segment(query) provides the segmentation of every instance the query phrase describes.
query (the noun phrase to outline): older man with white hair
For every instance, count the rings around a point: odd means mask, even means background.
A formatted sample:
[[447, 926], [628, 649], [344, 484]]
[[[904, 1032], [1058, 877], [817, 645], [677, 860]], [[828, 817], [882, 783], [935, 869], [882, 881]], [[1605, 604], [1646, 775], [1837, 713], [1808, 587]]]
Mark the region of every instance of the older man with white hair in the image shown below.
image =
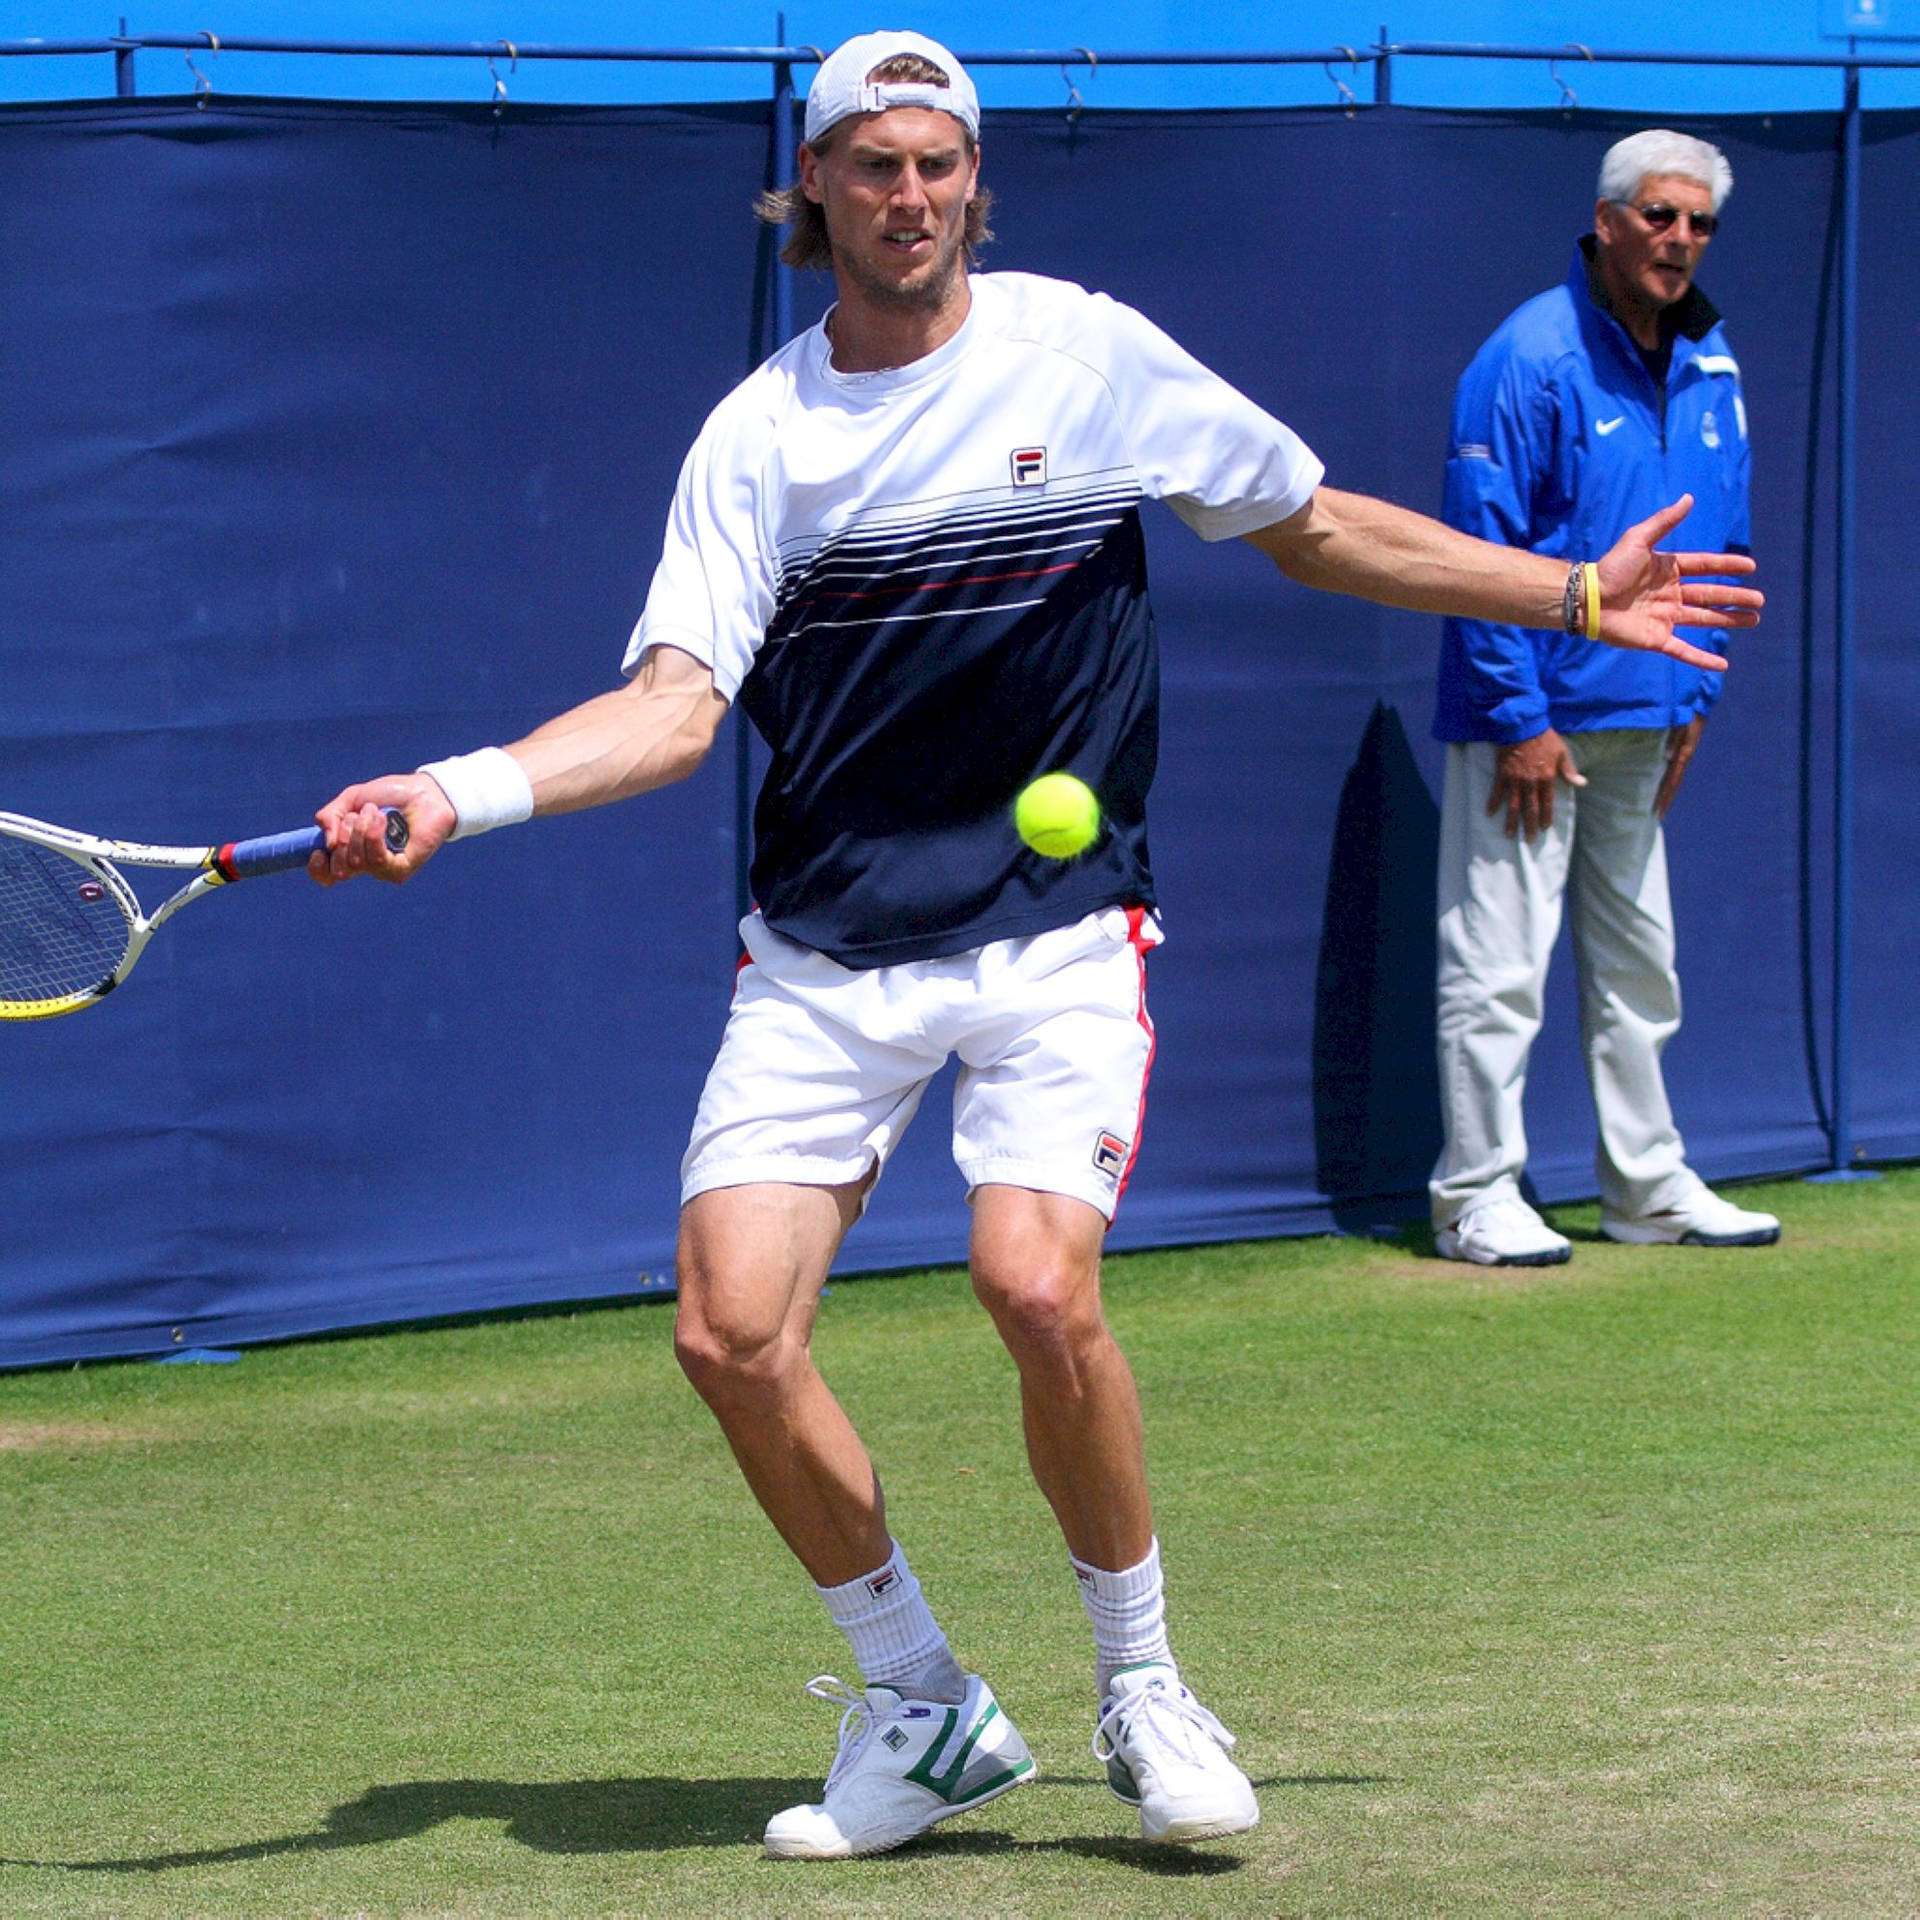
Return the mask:
[[[1435, 735], [1448, 743], [1440, 862], [1438, 1043], [1445, 1141], [1430, 1187], [1438, 1253], [1482, 1265], [1543, 1266], [1567, 1260], [1572, 1247], [1523, 1197], [1525, 1077], [1564, 899], [1570, 901], [1587, 1068], [1598, 1117], [1602, 1233], [1625, 1243], [1751, 1246], [1778, 1240], [1778, 1220], [1720, 1199], [1688, 1168], [1664, 1087], [1660, 1055], [1681, 1019], [1662, 825], [1720, 690], [1720, 676], [1671, 658], [1598, 651], [1574, 635], [1455, 617], [1445, 622]], [[1657, 503], [1691, 492], [1690, 542], [1734, 553], [1749, 551], [1749, 428], [1736, 360], [1694, 274], [1733, 182], [1726, 158], [1704, 140], [1653, 129], [1619, 140], [1604, 157], [1593, 224], [1562, 285], [1527, 302], [1496, 329], [1462, 377], [1455, 400], [1443, 515], [1450, 525], [1488, 540], [1560, 557], [1602, 548]]]

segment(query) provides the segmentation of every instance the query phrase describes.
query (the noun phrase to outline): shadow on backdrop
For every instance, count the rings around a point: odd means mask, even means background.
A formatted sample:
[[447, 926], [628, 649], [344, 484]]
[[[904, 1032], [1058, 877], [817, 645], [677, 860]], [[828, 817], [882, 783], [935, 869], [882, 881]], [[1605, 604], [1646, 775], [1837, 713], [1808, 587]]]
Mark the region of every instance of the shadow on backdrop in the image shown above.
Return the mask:
[[1377, 701], [1343, 785], [1334, 831], [1316, 976], [1312, 1055], [1316, 1180], [1342, 1230], [1359, 1231], [1426, 1218], [1426, 1182], [1441, 1145], [1435, 1039], [1435, 894], [1439, 817], [1396, 709]]

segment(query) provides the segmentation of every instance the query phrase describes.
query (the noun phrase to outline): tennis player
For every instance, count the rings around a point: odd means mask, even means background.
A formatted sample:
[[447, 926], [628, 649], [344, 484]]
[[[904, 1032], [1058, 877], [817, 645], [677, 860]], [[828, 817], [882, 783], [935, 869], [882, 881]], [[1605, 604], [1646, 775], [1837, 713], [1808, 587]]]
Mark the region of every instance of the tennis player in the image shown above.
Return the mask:
[[[1247, 538], [1293, 579], [1407, 608], [1562, 628], [1716, 667], [1672, 627], [1752, 625], [1760, 595], [1681, 576], [1748, 573], [1744, 558], [1654, 554], [1687, 502], [1652, 516], [1591, 566], [1482, 544], [1404, 510], [1322, 486], [1322, 464], [1294, 434], [1127, 307], [1058, 280], [971, 270], [986, 229], [975, 87], [947, 49], [914, 33], [851, 39], [823, 62], [808, 94], [799, 181], [769, 211], [793, 224], [786, 257], [831, 269], [838, 304], [719, 403], [685, 459], [650, 597], [625, 655], [626, 683], [517, 741], [347, 789], [318, 813], [329, 840], [314, 877], [406, 879], [447, 839], [639, 794], [692, 773], [736, 700], [773, 750], [757, 809], [745, 962], [684, 1160], [676, 1348], [759, 1500], [850, 1642], [862, 1689], [821, 1678], [809, 1690], [845, 1711], [822, 1801], [775, 1814], [764, 1841], [774, 1856], [824, 1858], [884, 1851], [1033, 1777], [1034, 1760], [988, 1686], [956, 1659], [891, 1529], [871, 1457], [809, 1355], [819, 1289], [934, 1072], [958, 1054], [952, 1148], [972, 1202], [971, 1280], [1017, 1366], [1031, 1469], [1058, 1519], [1095, 1642], [1095, 1753], [1149, 1841], [1196, 1841], [1251, 1829], [1259, 1809], [1228, 1732], [1184, 1680], [1169, 1643], [1134, 1379], [1101, 1314], [1101, 1241], [1136, 1154], [1154, 1035], [1144, 998], [1145, 955], [1160, 939], [1143, 810], [1156, 759], [1158, 677], [1138, 502], [1159, 497], [1205, 539]], [[1010, 805], [1027, 781], [1054, 769], [1078, 774], [1101, 798], [1103, 837], [1072, 863], [1043, 860], [1015, 837]], [[398, 858], [384, 848], [381, 806], [405, 809], [413, 840]]]

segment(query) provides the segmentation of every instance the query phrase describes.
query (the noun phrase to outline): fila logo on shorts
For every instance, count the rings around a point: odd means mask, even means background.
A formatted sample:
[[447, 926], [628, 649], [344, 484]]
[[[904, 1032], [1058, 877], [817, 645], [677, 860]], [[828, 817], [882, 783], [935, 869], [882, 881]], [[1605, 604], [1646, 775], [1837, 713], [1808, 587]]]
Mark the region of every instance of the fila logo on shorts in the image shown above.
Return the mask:
[[1094, 1165], [1102, 1172], [1117, 1179], [1126, 1168], [1131, 1143], [1108, 1131], [1103, 1131], [1097, 1136], [1092, 1155]]
[[1047, 482], [1047, 449], [1042, 446], [1016, 449], [1011, 454], [1012, 484], [1017, 487], [1045, 486]]

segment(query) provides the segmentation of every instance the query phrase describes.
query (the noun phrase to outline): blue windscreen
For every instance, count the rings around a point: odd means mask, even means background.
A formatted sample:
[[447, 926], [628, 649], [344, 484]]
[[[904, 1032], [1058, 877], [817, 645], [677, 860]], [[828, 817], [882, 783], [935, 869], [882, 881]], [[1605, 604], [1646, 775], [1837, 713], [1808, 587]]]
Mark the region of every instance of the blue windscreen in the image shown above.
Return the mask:
[[[296, 827], [345, 782], [508, 738], [610, 684], [647, 587], [678, 462], [705, 413], [769, 346], [770, 249], [748, 211], [769, 165], [765, 108], [527, 109], [162, 100], [1, 110], [0, 807], [130, 839], [209, 843]], [[0, 1031], [0, 1365], [627, 1294], [669, 1281], [679, 1154], [733, 978], [743, 749], [729, 725], [707, 767], [677, 790], [456, 845], [404, 891], [266, 877], [197, 904], [160, 935], [125, 990], [81, 1017]], [[1159, 1045], [1140, 1166], [1113, 1235], [1125, 1247], [1301, 1231], [1416, 1213], [1437, 1140], [1432, 1055], [1432, 875], [1439, 755], [1429, 736], [1437, 622], [1304, 593], [1245, 546], [1207, 547], [1156, 509], [1148, 530], [1165, 665], [1165, 737], [1152, 838], [1170, 939], [1150, 968]], [[996, 116], [983, 143], [998, 235], [987, 264], [1065, 275], [1130, 300], [1305, 435], [1340, 485], [1435, 509], [1453, 380], [1505, 312], [1562, 276], [1617, 117], [1380, 111]], [[1688, 1019], [1667, 1060], [1693, 1162], [1710, 1177], [1801, 1168], [1821, 1160], [1830, 1025], [1837, 131], [1831, 116], [1715, 122], [1740, 184], [1703, 274], [1741, 358], [1756, 447], [1755, 542], [1770, 595], [1669, 824]], [[1903, 548], [1918, 502], [1906, 375], [1916, 269], [1902, 247], [1868, 247], [1863, 274], [1856, 1136], [1875, 1155], [1920, 1151], [1920, 1042], [1906, 1013], [1917, 826], [1907, 792], [1920, 674]], [[851, 1270], [962, 1253], [968, 1219], [935, 1097], [842, 1255]], [[1592, 1192], [1592, 1129], [1564, 955], [1528, 1098], [1533, 1180], [1549, 1199]], [[1920, 128], [1898, 115], [1869, 121], [1864, 230], [1897, 231]]]

